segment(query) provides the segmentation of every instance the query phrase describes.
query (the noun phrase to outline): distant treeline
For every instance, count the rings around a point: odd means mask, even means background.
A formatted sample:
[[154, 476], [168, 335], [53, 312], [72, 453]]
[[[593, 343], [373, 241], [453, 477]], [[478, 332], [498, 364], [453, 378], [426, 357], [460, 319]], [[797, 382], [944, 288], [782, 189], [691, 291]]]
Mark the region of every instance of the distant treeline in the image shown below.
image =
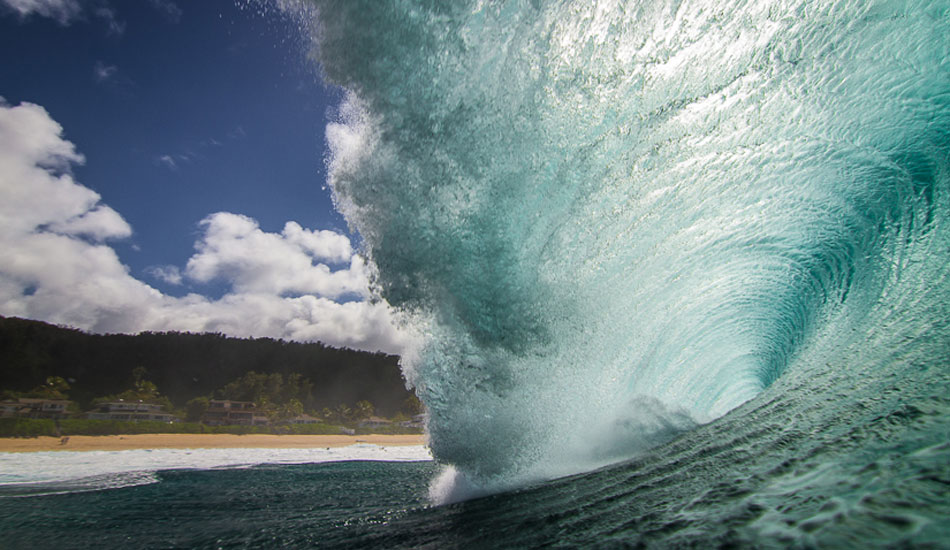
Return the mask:
[[[186, 422], [171, 423], [146, 421], [140, 422], [104, 421], [76, 419], [66, 419], [58, 421], [44, 419], [0, 418], [0, 437], [29, 437], [46, 436], [57, 437], [79, 435], [112, 435], [157, 433], [210, 434], [234, 434], [238, 435], [253, 434], [308, 435], [341, 434], [340, 427], [323, 423], [313, 424], [298, 424], [274, 426], [208, 426], [200, 423]], [[357, 435], [368, 434], [411, 434], [420, 433], [419, 429], [403, 427], [395, 424], [390, 426], [356, 427], [352, 432]]]
[[147, 376], [177, 408], [196, 397], [207, 396], [248, 372], [289, 374], [298, 373], [313, 383], [313, 400], [324, 407], [348, 406], [363, 400], [373, 403], [379, 415], [390, 416], [404, 410], [411, 393], [406, 388], [395, 356], [331, 347], [318, 343], [300, 343], [264, 338], [237, 339], [218, 334], [166, 333], [147, 332], [137, 335], [97, 335], [35, 321], [0, 316], [0, 390], [27, 391], [40, 385], [50, 376], [64, 377], [70, 385], [69, 397], [85, 409], [98, 396], [120, 393], [132, 384], [134, 368], [143, 367]]

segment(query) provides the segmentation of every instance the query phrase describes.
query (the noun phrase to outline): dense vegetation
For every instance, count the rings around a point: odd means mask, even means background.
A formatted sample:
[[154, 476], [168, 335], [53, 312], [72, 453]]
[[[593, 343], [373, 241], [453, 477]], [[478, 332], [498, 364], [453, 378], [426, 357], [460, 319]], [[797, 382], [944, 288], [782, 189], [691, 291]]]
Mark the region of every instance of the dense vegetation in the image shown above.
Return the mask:
[[[163, 433], [217, 434], [221, 433], [242, 435], [249, 434], [282, 434], [307, 435], [340, 434], [340, 426], [321, 423], [266, 426], [209, 426], [201, 423], [187, 422], [171, 423], [147, 421], [132, 422], [74, 419], [65, 419], [58, 422], [46, 419], [0, 418], [0, 437], [19, 437], [91, 435], [115, 435]], [[395, 425], [369, 428], [357, 427], [352, 430], [356, 435], [369, 433], [386, 434], [420, 433], [419, 428], [409, 428]]]
[[372, 403], [376, 413], [383, 416], [411, 413], [413, 395], [406, 388], [395, 356], [334, 348], [318, 343], [297, 343], [267, 338], [239, 339], [217, 334], [167, 333], [144, 333], [137, 335], [96, 335], [35, 321], [0, 316], [0, 391], [27, 392], [44, 385], [50, 377], [61, 377], [68, 382], [70, 398], [84, 410], [90, 407], [96, 398], [119, 395], [128, 391], [159, 392], [178, 409], [184, 409], [189, 401], [211, 396], [234, 399], [261, 397], [255, 391], [274, 391], [296, 410], [296, 401], [306, 410], [345, 410], [362, 402]]

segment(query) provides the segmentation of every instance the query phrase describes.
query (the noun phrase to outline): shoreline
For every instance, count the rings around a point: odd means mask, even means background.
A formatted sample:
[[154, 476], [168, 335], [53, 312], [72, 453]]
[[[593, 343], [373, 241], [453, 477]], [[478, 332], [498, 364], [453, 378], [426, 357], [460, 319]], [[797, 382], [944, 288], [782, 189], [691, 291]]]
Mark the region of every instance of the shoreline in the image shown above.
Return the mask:
[[284, 448], [319, 448], [344, 447], [359, 444], [372, 444], [382, 446], [426, 446], [426, 435], [418, 434], [392, 435], [371, 434], [363, 435], [289, 435], [255, 434], [238, 435], [234, 434], [136, 434], [134, 435], [74, 436], [63, 438], [44, 436], [29, 438], [0, 438], [0, 453], [17, 453], [63, 451], [113, 451], [147, 449], [169, 449]]

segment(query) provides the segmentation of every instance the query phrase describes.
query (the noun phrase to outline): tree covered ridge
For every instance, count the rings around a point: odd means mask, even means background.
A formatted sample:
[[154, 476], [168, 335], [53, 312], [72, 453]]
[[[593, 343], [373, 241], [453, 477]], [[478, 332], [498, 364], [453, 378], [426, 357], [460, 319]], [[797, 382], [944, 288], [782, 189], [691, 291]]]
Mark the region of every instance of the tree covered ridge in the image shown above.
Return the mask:
[[31, 320], [0, 316], [0, 390], [24, 391], [43, 385], [50, 376], [57, 376], [69, 381], [71, 399], [87, 409], [96, 397], [124, 392], [143, 374], [179, 409], [194, 398], [211, 395], [248, 373], [281, 374], [284, 380], [309, 381], [313, 403], [332, 409], [351, 406], [361, 401], [371, 402], [379, 414], [390, 416], [400, 412], [412, 394], [406, 389], [396, 356], [330, 347], [320, 343], [302, 343], [264, 338], [235, 338], [216, 333], [147, 332], [136, 335], [113, 334], [99, 335]]

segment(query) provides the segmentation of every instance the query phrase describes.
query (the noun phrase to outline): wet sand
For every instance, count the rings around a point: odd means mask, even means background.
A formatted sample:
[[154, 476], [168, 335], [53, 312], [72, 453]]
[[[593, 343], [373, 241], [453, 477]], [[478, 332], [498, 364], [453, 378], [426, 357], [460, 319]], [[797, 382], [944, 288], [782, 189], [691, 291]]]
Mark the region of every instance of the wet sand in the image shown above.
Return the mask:
[[0, 452], [75, 451], [107, 451], [136, 449], [193, 448], [293, 448], [341, 447], [363, 443], [385, 446], [426, 445], [425, 435], [281, 435], [259, 434], [238, 435], [228, 434], [141, 434], [136, 435], [88, 436], [71, 436], [63, 442], [64, 438], [48, 437], [24, 438], [0, 438]]

